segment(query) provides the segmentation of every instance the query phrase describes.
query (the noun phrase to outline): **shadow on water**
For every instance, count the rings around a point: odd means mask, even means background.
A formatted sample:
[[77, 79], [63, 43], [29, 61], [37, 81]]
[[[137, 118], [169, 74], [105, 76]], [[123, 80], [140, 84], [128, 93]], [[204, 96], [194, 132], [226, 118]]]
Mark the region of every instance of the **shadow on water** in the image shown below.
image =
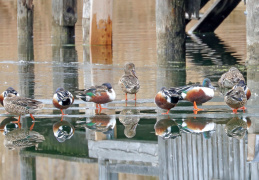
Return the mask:
[[192, 59], [192, 62], [198, 65], [204, 66], [213, 65], [228, 65], [228, 66], [241, 64], [240, 63], [241, 59], [241, 57], [234, 55], [237, 53], [236, 52], [232, 50], [229, 46], [225, 44], [225, 42], [220, 39], [215, 33], [206, 33], [202, 34], [195, 34], [187, 35], [186, 44], [186, 57]]

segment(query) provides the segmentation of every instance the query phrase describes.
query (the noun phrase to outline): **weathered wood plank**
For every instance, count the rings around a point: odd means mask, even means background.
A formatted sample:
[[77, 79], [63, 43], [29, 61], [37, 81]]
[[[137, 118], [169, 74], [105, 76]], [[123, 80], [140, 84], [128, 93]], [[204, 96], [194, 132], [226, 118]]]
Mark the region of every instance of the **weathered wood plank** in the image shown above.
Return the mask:
[[91, 13], [90, 22], [90, 44], [95, 45], [93, 44], [104, 45], [111, 45], [112, 43], [112, 16], [113, 4], [113, 0], [94, 0], [92, 3]]
[[158, 145], [154, 143], [134, 142], [108, 140], [98, 141], [93, 141], [89, 140], [88, 143], [89, 153], [89, 157], [115, 160], [136, 161], [146, 162], [150, 162], [156, 164], [158, 164]]

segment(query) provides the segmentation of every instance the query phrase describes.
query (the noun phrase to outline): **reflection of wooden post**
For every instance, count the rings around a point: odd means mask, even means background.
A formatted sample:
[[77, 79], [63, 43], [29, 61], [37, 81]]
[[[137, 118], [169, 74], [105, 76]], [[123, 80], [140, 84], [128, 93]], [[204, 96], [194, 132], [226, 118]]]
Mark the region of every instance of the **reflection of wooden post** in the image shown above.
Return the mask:
[[61, 0], [63, 1], [57, 0], [52, 0], [52, 13], [53, 19], [52, 26], [52, 36], [55, 38], [62, 38], [60, 39], [63, 43], [69, 43], [67, 41], [67, 37], [69, 39], [75, 35], [75, 24], [77, 21], [77, 0]]
[[98, 160], [99, 170], [99, 179], [106, 180], [118, 180], [118, 173], [112, 173], [110, 172], [108, 167], [109, 165], [109, 161], [107, 160], [100, 159]]
[[[76, 90], [78, 89], [78, 67], [75, 65], [71, 67], [72, 66], [64, 66], [64, 64], [67, 64], [71, 62], [77, 62], [78, 60], [77, 52], [76, 51], [75, 46], [64, 46], [57, 44], [52, 48], [53, 56], [53, 62], [57, 62], [59, 65], [61, 62], [61, 65], [53, 67], [53, 94], [58, 87], [62, 87], [72, 93]], [[75, 110], [71, 111], [67, 109], [63, 112], [70, 114], [79, 114]]]
[[20, 157], [21, 166], [20, 164], [21, 170], [20, 169], [21, 174], [21, 179], [28, 179], [26, 180], [32, 179], [36, 179], [36, 161], [35, 157], [31, 157], [21, 156]]
[[94, 0], [92, 3], [91, 17], [90, 24], [90, 44], [109, 45], [113, 44], [112, 43], [112, 12], [113, 0]]
[[247, 63], [252, 65], [254, 64], [258, 65], [259, 63], [259, 17], [258, 19], [259, 13], [258, 9], [259, 5], [259, 1], [257, 0], [248, 0], [247, 3], [246, 8], [248, 13], [247, 14], [247, 56]]
[[34, 85], [35, 84], [34, 79], [35, 75], [34, 74], [34, 64], [29, 62], [33, 62], [34, 58], [33, 45], [33, 38], [29, 37], [21, 37], [19, 38], [18, 39], [18, 59], [20, 63], [19, 66], [19, 76], [20, 86], [20, 90], [19, 94], [24, 97], [34, 98]]
[[92, 2], [91, 1], [93, 0], [83, 0], [83, 15], [82, 20], [83, 36], [83, 44], [89, 44], [89, 38], [90, 26], [90, 22], [91, 6]]
[[32, 37], [33, 35], [33, 0], [17, 0], [17, 21], [18, 37]]
[[185, 62], [185, 1], [171, 0], [156, 0], [156, 24], [157, 46], [158, 59], [165, 59], [169, 61], [180, 62]]

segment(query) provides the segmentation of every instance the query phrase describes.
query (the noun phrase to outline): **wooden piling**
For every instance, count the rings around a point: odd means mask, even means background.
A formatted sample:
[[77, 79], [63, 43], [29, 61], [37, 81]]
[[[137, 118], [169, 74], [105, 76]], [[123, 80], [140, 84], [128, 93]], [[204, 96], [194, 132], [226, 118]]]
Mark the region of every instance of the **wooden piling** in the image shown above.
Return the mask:
[[259, 17], [258, 19], [259, 13], [258, 9], [259, 7], [259, 1], [257, 0], [248, 0], [246, 6], [247, 18], [246, 22], [247, 36], [247, 64], [252, 65], [259, 65]]
[[17, 25], [18, 37], [32, 37], [33, 35], [33, 13], [34, 9], [33, 0], [17, 0]]
[[71, 41], [68, 39], [70, 39], [75, 36], [75, 25], [77, 21], [77, 0], [52, 0], [52, 15], [53, 19], [52, 24], [52, 34], [53, 38], [62, 39], [60, 44], [67, 43], [66, 41]]
[[83, 0], [83, 13], [82, 22], [83, 38], [83, 44], [89, 44], [90, 42], [89, 38], [90, 30], [90, 20], [91, 10], [92, 0]]
[[176, 62], [185, 62], [185, 1], [171, 0], [156, 0], [156, 25], [157, 45], [157, 49], [158, 61], [163, 60], [171, 61]]
[[92, 3], [90, 22], [90, 44], [93, 45], [111, 45], [112, 43], [112, 14], [113, 4], [113, 0], [94, 0]]

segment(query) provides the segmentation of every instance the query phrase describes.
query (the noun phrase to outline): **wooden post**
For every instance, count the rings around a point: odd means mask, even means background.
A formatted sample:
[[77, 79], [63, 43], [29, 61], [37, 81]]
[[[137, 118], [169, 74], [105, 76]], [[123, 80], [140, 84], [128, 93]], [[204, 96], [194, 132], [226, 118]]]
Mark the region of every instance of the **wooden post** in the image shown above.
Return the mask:
[[259, 1], [257, 0], [249, 0], [246, 5], [247, 13], [247, 19], [246, 23], [247, 29], [247, 64], [252, 65], [259, 65], [259, 17], [258, 19], [259, 13], [258, 9], [259, 5]]
[[113, 0], [94, 0], [92, 3], [91, 15], [90, 19], [90, 43], [91, 45], [95, 44], [102, 45], [111, 45], [112, 43], [112, 14]]
[[176, 62], [185, 62], [185, 1], [171, 0], [156, 0], [156, 25], [157, 45], [158, 61], [163, 60], [171, 61]]
[[73, 38], [75, 34], [75, 24], [77, 21], [77, 0], [52, 0], [52, 14], [53, 18], [52, 27], [52, 34], [53, 38], [56, 38], [61, 44], [66, 43], [71, 43], [71, 38]]
[[32, 37], [33, 35], [33, 0], [17, 0], [17, 23], [18, 37]]
[[83, 36], [83, 44], [89, 44], [90, 40], [89, 41], [90, 25], [90, 18], [91, 10], [92, 0], [83, 0], [83, 15], [82, 20]]

